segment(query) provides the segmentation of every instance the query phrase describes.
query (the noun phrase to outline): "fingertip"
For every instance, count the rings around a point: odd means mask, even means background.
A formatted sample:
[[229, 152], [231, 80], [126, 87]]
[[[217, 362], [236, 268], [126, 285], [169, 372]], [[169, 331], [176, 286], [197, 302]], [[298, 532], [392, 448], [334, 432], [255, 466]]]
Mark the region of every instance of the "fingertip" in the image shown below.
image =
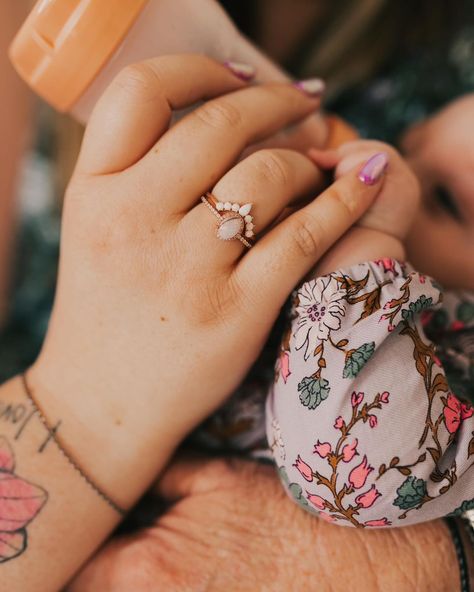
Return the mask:
[[223, 64], [230, 72], [240, 80], [247, 83], [251, 81], [255, 78], [257, 71], [255, 67], [251, 65], [246, 63], [227, 60]]
[[323, 169], [327, 170], [335, 168], [339, 161], [340, 157], [338, 151], [334, 149], [329, 150], [312, 147], [307, 151], [307, 155], [313, 163]]
[[379, 152], [369, 158], [363, 165], [358, 174], [358, 179], [366, 185], [371, 186], [376, 185], [384, 176], [387, 170], [389, 163], [389, 157], [387, 152]]

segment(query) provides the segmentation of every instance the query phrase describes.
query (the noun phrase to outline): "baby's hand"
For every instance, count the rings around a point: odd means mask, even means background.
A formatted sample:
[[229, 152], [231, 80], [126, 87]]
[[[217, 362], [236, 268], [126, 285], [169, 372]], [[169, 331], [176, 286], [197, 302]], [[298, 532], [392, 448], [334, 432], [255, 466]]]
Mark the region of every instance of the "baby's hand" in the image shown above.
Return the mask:
[[375, 201], [366, 214], [358, 221], [357, 225], [391, 235], [400, 240], [404, 240], [412, 223], [419, 203], [420, 193], [419, 183], [416, 177], [400, 154], [390, 145], [378, 141], [366, 140], [358, 140], [343, 144], [336, 150], [324, 151], [317, 149], [311, 149], [308, 154], [315, 163], [322, 168], [329, 169], [334, 168], [335, 178], [339, 178], [358, 165], [363, 163], [374, 154], [385, 152], [388, 156], [389, 162], [383, 188]]

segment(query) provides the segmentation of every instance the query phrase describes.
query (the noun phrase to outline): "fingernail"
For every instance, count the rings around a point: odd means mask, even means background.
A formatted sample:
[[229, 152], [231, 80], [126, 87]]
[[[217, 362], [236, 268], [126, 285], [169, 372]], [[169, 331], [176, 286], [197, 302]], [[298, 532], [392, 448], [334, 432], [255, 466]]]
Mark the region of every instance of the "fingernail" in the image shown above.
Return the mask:
[[252, 66], [248, 64], [244, 63], [237, 62], [231, 61], [227, 61], [223, 64], [230, 70], [240, 79], [244, 81], [250, 81], [255, 77], [256, 73], [256, 69]]
[[312, 97], [319, 97], [324, 93], [326, 86], [325, 82], [321, 79], [317, 78], [314, 78], [295, 82], [294, 85], [295, 86], [306, 94]]
[[365, 163], [358, 176], [359, 180], [368, 186], [376, 184], [384, 174], [388, 165], [388, 153], [382, 152], [374, 155]]

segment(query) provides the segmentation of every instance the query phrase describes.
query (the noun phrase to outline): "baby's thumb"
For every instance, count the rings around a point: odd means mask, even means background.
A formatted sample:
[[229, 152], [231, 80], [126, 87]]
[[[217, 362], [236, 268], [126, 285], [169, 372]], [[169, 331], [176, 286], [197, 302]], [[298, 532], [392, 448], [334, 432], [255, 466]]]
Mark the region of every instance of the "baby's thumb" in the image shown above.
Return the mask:
[[315, 165], [324, 170], [328, 170], [333, 169], [340, 163], [341, 157], [338, 151], [333, 149], [329, 150], [314, 148], [310, 148], [307, 152], [307, 156], [313, 161]]

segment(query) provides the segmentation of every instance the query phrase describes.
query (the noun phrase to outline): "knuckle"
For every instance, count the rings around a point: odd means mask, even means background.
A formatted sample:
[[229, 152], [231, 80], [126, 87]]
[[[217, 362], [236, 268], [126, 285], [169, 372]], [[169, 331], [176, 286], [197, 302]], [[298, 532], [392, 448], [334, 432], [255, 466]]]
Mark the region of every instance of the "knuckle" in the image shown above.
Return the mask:
[[282, 186], [290, 185], [293, 179], [292, 170], [285, 158], [281, 154], [276, 151], [268, 150], [261, 150], [254, 155], [256, 167], [263, 175], [267, 181], [275, 185]]
[[237, 128], [242, 125], [242, 116], [238, 108], [229, 101], [220, 99], [218, 100], [210, 101], [195, 111], [195, 115], [200, 121], [206, 125], [216, 129], [222, 129]]
[[317, 257], [322, 254], [322, 245], [323, 229], [318, 219], [310, 214], [306, 213], [295, 216], [294, 226], [292, 230], [292, 235], [295, 249], [299, 255], [309, 258]]
[[161, 92], [162, 88], [158, 74], [152, 66], [146, 62], [141, 62], [126, 66], [123, 70], [120, 71], [115, 80], [115, 84], [125, 91], [129, 93], [133, 96], [147, 99], [155, 97], [157, 92]]

